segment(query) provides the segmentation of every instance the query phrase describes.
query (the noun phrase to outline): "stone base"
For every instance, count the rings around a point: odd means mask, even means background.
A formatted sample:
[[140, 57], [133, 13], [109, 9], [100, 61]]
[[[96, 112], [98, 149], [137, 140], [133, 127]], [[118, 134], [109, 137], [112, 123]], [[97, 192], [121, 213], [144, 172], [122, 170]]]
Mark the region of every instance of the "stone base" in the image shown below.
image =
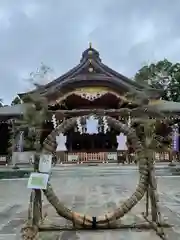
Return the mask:
[[13, 152], [12, 157], [12, 164], [14, 165], [21, 164], [19, 165], [24, 164], [30, 164], [34, 162], [34, 153], [33, 151], [30, 151], [26, 152]]

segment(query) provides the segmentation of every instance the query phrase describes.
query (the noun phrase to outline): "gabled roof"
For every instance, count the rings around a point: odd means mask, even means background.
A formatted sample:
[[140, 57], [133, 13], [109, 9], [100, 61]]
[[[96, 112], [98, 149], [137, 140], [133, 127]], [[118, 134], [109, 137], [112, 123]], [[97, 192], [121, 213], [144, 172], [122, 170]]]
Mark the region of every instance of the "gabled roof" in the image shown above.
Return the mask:
[[[79, 86], [94, 85], [105, 85], [110, 86], [114, 85], [116, 89], [122, 89], [127, 91], [131, 90], [138, 91], [143, 91], [144, 86], [130, 79], [110, 68], [104, 64], [102, 62], [100, 57], [99, 52], [90, 46], [89, 48], [82, 53], [82, 57], [79, 64], [58, 78], [47, 84], [42, 86], [37, 90], [28, 93], [32, 94], [38, 92], [43, 95], [47, 95], [52, 94], [57, 91], [60, 91], [66, 88], [71, 88]], [[157, 90], [150, 88], [150, 92], [154, 94]], [[27, 94], [27, 93], [19, 94], [20, 98], [21, 97]]]

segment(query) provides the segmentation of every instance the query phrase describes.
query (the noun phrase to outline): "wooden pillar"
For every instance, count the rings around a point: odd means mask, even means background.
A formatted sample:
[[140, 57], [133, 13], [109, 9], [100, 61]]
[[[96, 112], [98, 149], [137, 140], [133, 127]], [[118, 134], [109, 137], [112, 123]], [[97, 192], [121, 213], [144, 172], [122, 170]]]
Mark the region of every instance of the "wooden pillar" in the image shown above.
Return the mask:
[[92, 151], [94, 151], [94, 141], [93, 140], [94, 136], [92, 135], [90, 135], [90, 142]]
[[[35, 189], [31, 191], [34, 191], [34, 195], [33, 208], [33, 225], [38, 226], [39, 222], [42, 218], [42, 193], [40, 189]], [[39, 168], [39, 157], [36, 153], [35, 155], [34, 168], [34, 172], [38, 172]]]
[[60, 163], [61, 161], [62, 163], [65, 162], [65, 151], [60, 151], [59, 150], [58, 155], [60, 159]]
[[[33, 207], [33, 225], [38, 226], [39, 223], [42, 218], [42, 191], [39, 189], [35, 189], [33, 190], [35, 194], [34, 198]], [[41, 133], [41, 129], [37, 129], [36, 132], [36, 150], [34, 164], [34, 172], [38, 172], [39, 170], [40, 151], [41, 147], [40, 142]]]
[[70, 136], [68, 136], [69, 140], [68, 138], [69, 150], [72, 151], [72, 132], [70, 132]]

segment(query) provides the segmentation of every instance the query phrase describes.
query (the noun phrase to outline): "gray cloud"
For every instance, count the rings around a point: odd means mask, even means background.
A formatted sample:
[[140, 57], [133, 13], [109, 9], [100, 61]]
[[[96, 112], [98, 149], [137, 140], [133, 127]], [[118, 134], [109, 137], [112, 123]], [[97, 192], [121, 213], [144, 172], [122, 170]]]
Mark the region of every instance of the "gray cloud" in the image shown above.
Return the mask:
[[104, 62], [116, 70], [130, 77], [141, 67], [143, 63], [161, 59], [165, 57], [173, 61], [179, 61], [180, 55], [180, 17], [179, 13], [180, 5], [180, 0], [160, 0], [156, 1], [140, 0], [133, 1], [127, 0], [82, 0], [77, 1], [67, 0], [66, 1], [56, 0], [49, 1], [37, 0], [26, 1], [20, 0], [0, 0], [0, 79], [1, 83], [0, 96], [5, 102], [9, 102], [16, 93], [28, 90], [28, 85], [23, 79], [30, 72], [36, 69], [42, 61], [54, 69], [57, 76], [63, 73], [78, 63], [80, 59], [82, 51], [88, 47], [88, 42], [92, 41], [94, 47], [98, 49]]

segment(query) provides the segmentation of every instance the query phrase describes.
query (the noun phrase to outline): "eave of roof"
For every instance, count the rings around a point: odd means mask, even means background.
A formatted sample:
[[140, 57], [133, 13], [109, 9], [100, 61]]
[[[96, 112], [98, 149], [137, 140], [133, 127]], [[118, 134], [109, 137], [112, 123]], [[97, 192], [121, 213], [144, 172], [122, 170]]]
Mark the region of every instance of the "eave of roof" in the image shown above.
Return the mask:
[[121, 82], [118, 78], [114, 78], [112, 83], [112, 77], [93, 75], [95, 76], [87, 75], [82, 75], [72, 78], [70, 78], [65, 81], [60, 82], [56, 87], [56, 91], [57, 89], [58, 91], [62, 89], [74, 87], [81, 87], [85, 85], [86, 83], [86, 86], [92, 86], [90, 85], [97, 86], [109, 86], [107, 87], [114, 86], [118, 93], [118, 89], [127, 91], [129, 90], [134, 91], [138, 90], [136, 91], [140, 90], [134, 87], [133, 87], [125, 82]]

